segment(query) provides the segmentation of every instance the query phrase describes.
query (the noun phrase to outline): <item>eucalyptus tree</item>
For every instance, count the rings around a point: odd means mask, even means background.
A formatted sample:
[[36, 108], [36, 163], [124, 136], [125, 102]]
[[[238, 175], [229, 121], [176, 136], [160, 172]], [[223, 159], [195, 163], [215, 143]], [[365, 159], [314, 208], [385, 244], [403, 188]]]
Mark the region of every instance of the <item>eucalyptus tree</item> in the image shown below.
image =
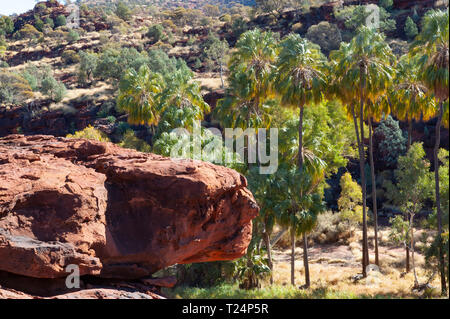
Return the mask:
[[[332, 52], [331, 57], [335, 59], [334, 66], [336, 86], [336, 90], [340, 90], [342, 85], [344, 99], [347, 100], [351, 92], [358, 97], [359, 101], [360, 157], [360, 168], [363, 199], [363, 258], [362, 266], [363, 276], [366, 276], [366, 268], [369, 263], [369, 258], [367, 236], [366, 187], [364, 145], [364, 119], [366, 119], [365, 110], [365, 106], [368, 100], [376, 101], [380, 95], [384, 94], [391, 80], [393, 71], [392, 67], [394, 56], [389, 46], [385, 40], [385, 36], [372, 28], [363, 26], [358, 29], [357, 35], [353, 38], [349, 44], [343, 43], [338, 51]], [[351, 98], [350, 102], [351, 106], [355, 101]], [[374, 206], [374, 214], [376, 214], [376, 203]]]
[[415, 259], [414, 255], [415, 251], [414, 232], [414, 217], [418, 214], [425, 204], [425, 201], [432, 195], [432, 177], [429, 171], [430, 163], [425, 159], [426, 154], [421, 143], [414, 143], [405, 156], [400, 156], [398, 163], [398, 167], [395, 172], [397, 182], [395, 186], [391, 183], [387, 183], [388, 196], [392, 202], [399, 206], [409, 217], [408, 235], [409, 243], [405, 245], [410, 248], [412, 255], [412, 266], [414, 277], [414, 287], [418, 288], [419, 284], [415, 267]]
[[[415, 58], [404, 54], [400, 59], [396, 67], [396, 73], [393, 86], [389, 91], [389, 101], [391, 108], [391, 112], [399, 118], [403, 118], [408, 124], [408, 129], [407, 152], [412, 144], [412, 120], [428, 120], [434, 116], [434, 99], [428, 94], [428, 90], [421, 79], [417, 55]], [[409, 246], [406, 244], [406, 272], [410, 271], [410, 255]], [[405, 218], [409, 220], [406, 214]]]
[[446, 295], [447, 287], [446, 289], [444, 257], [442, 243], [442, 218], [440, 192], [439, 169], [439, 161], [438, 156], [440, 141], [440, 133], [444, 111], [444, 103], [447, 107], [449, 95], [449, 14], [448, 10], [443, 11], [437, 10], [430, 10], [423, 18], [421, 31], [414, 41], [411, 50], [411, 55], [419, 55], [419, 68], [422, 80], [427, 87], [433, 94], [438, 103], [436, 131], [436, 140], [434, 150], [435, 190], [438, 225], [439, 249], [439, 260], [441, 283], [441, 293]]

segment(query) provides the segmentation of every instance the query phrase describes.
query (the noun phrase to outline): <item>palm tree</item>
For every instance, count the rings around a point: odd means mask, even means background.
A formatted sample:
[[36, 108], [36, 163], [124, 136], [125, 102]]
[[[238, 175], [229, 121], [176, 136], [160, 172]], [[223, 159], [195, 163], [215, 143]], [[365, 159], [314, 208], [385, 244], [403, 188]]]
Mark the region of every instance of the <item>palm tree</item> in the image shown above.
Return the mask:
[[272, 100], [267, 100], [264, 91], [257, 101], [253, 96], [260, 94], [253, 91], [254, 86], [246, 72], [239, 72], [236, 74], [232, 74], [228, 80], [229, 84], [224, 98], [219, 100], [215, 109], [214, 114], [216, 118], [220, 119], [222, 126], [226, 127], [247, 129], [245, 128], [266, 128], [270, 126], [272, 109], [273, 105]]
[[163, 78], [157, 73], [152, 73], [148, 67], [149, 66], [144, 65], [137, 71], [133, 69], [129, 69], [121, 81], [119, 87], [119, 92], [117, 100], [117, 106], [128, 113], [128, 121], [130, 124], [143, 125], [156, 125], [158, 122], [158, 112], [157, 108], [158, 100], [158, 94], [161, 93], [163, 85]]
[[303, 259], [305, 271], [305, 283], [304, 288], [310, 288], [310, 275], [308, 257], [307, 235], [314, 227], [316, 223], [318, 213], [323, 210], [323, 204], [318, 189], [321, 183], [324, 179], [324, 172], [326, 165], [321, 159], [317, 157], [311, 152], [307, 150], [308, 156], [304, 162], [303, 171], [300, 172], [296, 166], [286, 163], [281, 164], [277, 172], [276, 183], [280, 189], [280, 197], [275, 208], [279, 213], [277, 217], [279, 223], [283, 226], [289, 227], [291, 234], [291, 284], [295, 286], [295, 240], [296, 236], [302, 236], [303, 240]]
[[398, 118], [403, 118], [408, 124], [408, 134], [407, 151], [412, 144], [412, 120], [429, 120], [433, 115], [432, 99], [427, 94], [427, 88], [422, 82], [420, 76], [418, 61], [417, 57], [410, 57], [407, 55], [403, 55], [400, 59], [396, 67], [396, 73], [394, 81], [394, 85], [389, 92], [389, 100], [391, 108], [391, 112], [395, 114]]
[[[270, 80], [274, 69], [274, 64], [277, 53], [277, 41], [272, 32], [263, 32], [258, 29], [243, 33], [236, 44], [236, 49], [231, 56], [229, 68], [230, 70], [229, 83], [225, 98], [218, 101], [217, 106], [214, 111], [215, 117], [219, 119], [224, 127], [248, 129], [246, 128], [266, 128], [270, 126], [271, 122], [271, 115], [274, 103]], [[270, 238], [271, 224], [273, 210], [268, 207], [262, 207], [262, 211], [265, 212], [263, 220], [264, 228], [263, 236], [266, 246], [269, 259], [269, 267], [273, 271], [273, 264], [271, 260]], [[246, 145], [250, 151], [248, 136], [246, 136]], [[256, 149], [260, 148], [256, 137]], [[256, 222], [254, 226], [256, 230], [258, 226]], [[247, 262], [251, 262], [250, 257]], [[258, 155], [256, 160], [259, 162]]]
[[272, 32], [262, 32], [259, 28], [242, 34], [236, 45], [236, 51], [231, 55], [229, 70], [230, 68], [229, 86], [224, 99], [219, 100], [214, 114], [219, 118], [225, 127], [240, 128], [244, 129], [252, 127], [256, 129], [270, 126], [271, 119], [270, 115], [273, 104], [273, 97], [270, 80], [274, 69], [274, 64], [277, 53], [276, 49], [277, 41]]
[[281, 49], [277, 63], [277, 68], [275, 84], [276, 89], [281, 96], [282, 102], [288, 106], [299, 108], [299, 124], [298, 131], [299, 137], [297, 169], [302, 172], [303, 160], [303, 148], [302, 144], [304, 107], [311, 104], [320, 102], [322, 98], [322, 93], [326, 83], [323, 71], [325, 64], [325, 59], [320, 51], [320, 47], [307, 40], [302, 38], [297, 34], [289, 34], [280, 44]]
[[433, 93], [435, 98], [438, 102], [438, 114], [436, 128], [436, 138], [434, 152], [435, 188], [439, 243], [439, 263], [441, 282], [441, 292], [444, 296], [446, 292], [445, 270], [442, 240], [442, 216], [440, 198], [439, 171], [439, 163], [438, 154], [440, 142], [440, 133], [444, 110], [444, 102], [448, 100], [449, 96], [449, 15], [448, 10], [442, 11], [430, 10], [424, 17], [422, 23], [422, 29], [412, 46], [411, 55], [419, 55], [419, 68], [422, 80], [429, 90]]
[[295, 242], [296, 236], [302, 236], [303, 242], [303, 259], [305, 271], [305, 288], [310, 287], [310, 276], [308, 258], [307, 234], [313, 228], [319, 209], [321, 203], [319, 194], [327, 165], [319, 156], [320, 152], [318, 149], [320, 143], [310, 129], [303, 136], [303, 144], [302, 155], [304, 164], [300, 172], [297, 167], [298, 159], [298, 119], [293, 118], [285, 123], [279, 135], [279, 147], [280, 157], [282, 162], [278, 170], [274, 188], [279, 188], [280, 198], [275, 209], [278, 213], [277, 218], [281, 225], [290, 229], [291, 235], [291, 284], [295, 286]]
[[175, 108], [182, 109], [187, 107], [192, 108], [197, 111], [197, 120], [201, 120], [205, 112], [209, 112], [210, 108], [208, 104], [203, 99], [200, 87], [199, 82], [193, 80], [193, 72], [185, 68], [181, 68], [169, 75], [166, 80], [166, 86], [158, 95], [159, 99], [158, 110], [162, 115], [168, 108]]
[[[358, 29], [357, 35], [353, 38], [349, 44], [343, 43], [338, 51], [332, 52], [331, 56], [335, 61], [334, 65], [337, 88], [338, 90], [342, 84], [344, 98], [348, 103], [349, 99], [347, 95], [351, 92], [359, 97], [359, 122], [360, 136], [357, 135], [360, 141], [360, 169], [363, 199], [363, 259], [362, 266], [363, 276], [366, 276], [366, 268], [369, 263], [369, 258], [367, 236], [366, 188], [364, 145], [364, 133], [365, 105], [368, 99], [375, 101], [379, 96], [385, 92], [391, 79], [392, 70], [391, 65], [394, 57], [389, 46], [385, 41], [385, 36], [366, 26], [363, 26]], [[354, 100], [350, 97], [351, 110], [354, 114]], [[374, 215], [376, 215], [376, 193], [374, 198]]]
[[[289, 34], [280, 44], [280, 53], [277, 62], [277, 69], [275, 77], [275, 88], [281, 96], [282, 103], [290, 107], [299, 107], [298, 146], [297, 168], [301, 175], [303, 171], [304, 156], [303, 151], [303, 118], [305, 106], [319, 102], [322, 98], [322, 92], [325, 87], [326, 82], [326, 78], [323, 71], [325, 64], [325, 59], [320, 51], [320, 47], [307, 40], [302, 38], [297, 34]], [[306, 283], [305, 287], [309, 287], [309, 277], [308, 264], [306, 261], [305, 266]], [[304, 232], [303, 241], [305, 252], [307, 247], [307, 236]], [[295, 243], [295, 231], [291, 231], [291, 241]], [[291, 283], [295, 281], [292, 273], [291, 278]]]

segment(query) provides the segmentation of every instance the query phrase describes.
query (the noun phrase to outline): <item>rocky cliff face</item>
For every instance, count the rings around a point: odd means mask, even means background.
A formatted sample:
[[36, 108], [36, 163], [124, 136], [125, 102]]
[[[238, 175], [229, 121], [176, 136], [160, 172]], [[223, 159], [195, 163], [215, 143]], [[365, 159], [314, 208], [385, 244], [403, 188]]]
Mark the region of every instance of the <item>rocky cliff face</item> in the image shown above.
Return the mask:
[[234, 259], [244, 255], [251, 238], [252, 219], [256, 217], [259, 209], [251, 193], [246, 189], [247, 183], [245, 178], [233, 170], [203, 162], [171, 159], [120, 148], [113, 144], [82, 140], [74, 140], [40, 135], [34, 136], [11, 135], [0, 139], [0, 271], [22, 276], [37, 278], [63, 278], [67, 276], [66, 267], [70, 264], [79, 265], [80, 275], [90, 275], [105, 278], [135, 279], [148, 276], [165, 267], [176, 264]]

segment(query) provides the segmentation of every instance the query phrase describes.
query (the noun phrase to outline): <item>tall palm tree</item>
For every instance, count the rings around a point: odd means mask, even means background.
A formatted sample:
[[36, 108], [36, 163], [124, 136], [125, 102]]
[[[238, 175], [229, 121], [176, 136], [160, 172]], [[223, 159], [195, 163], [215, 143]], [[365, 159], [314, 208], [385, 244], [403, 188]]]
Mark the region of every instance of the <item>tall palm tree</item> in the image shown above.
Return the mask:
[[[274, 64], [277, 53], [277, 40], [272, 32], [263, 32], [258, 29], [243, 33], [236, 44], [236, 49], [231, 56], [229, 64], [230, 75], [228, 79], [228, 87], [225, 98], [218, 101], [217, 106], [214, 111], [215, 117], [219, 119], [224, 127], [248, 129], [246, 128], [252, 128], [256, 129], [269, 127], [271, 123], [271, 115], [274, 104], [274, 97], [272, 93], [270, 79], [274, 69]], [[274, 211], [263, 206], [264, 218], [264, 228], [263, 235], [267, 250], [269, 259], [269, 267], [273, 271], [273, 265], [271, 259], [270, 240], [271, 220], [273, 220], [270, 215]], [[248, 137], [246, 135], [246, 143], [248, 150], [250, 150]], [[257, 150], [256, 160], [259, 164], [259, 153]], [[256, 138], [256, 149], [259, 149], [258, 138]], [[258, 224], [254, 223], [255, 230], [257, 230]], [[247, 262], [251, 262], [250, 257]]]
[[422, 80], [429, 90], [433, 93], [435, 98], [438, 102], [438, 106], [436, 130], [436, 140], [434, 150], [435, 190], [437, 212], [439, 244], [439, 263], [441, 282], [441, 292], [444, 296], [446, 292], [445, 270], [442, 240], [442, 217], [440, 197], [439, 172], [439, 163], [438, 154], [440, 142], [440, 133], [444, 110], [444, 104], [449, 97], [449, 10], [441, 11], [430, 10], [424, 17], [422, 23], [422, 29], [413, 44], [411, 50], [411, 55], [419, 55], [419, 67]]
[[[342, 85], [343, 89], [343, 94], [347, 97], [350, 92], [359, 97], [359, 124], [360, 134], [359, 138], [360, 142], [360, 169], [363, 199], [363, 257], [362, 268], [363, 276], [366, 276], [366, 268], [369, 263], [369, 258], [367, 236], [366, 187], [364, 147], [364, 133], [365, 105], [368, 99], [375, 101], [379, 96], [385, 92], [391, 79], [393, 58], [394, 57], [389, 46], [385, 41], [385, 36], [377, 32], [372, 28], [363, 26], [358, 29], [357, 35], [353, 38], [349, 44], [342, 43], [338, 52], [332, 52], [331, 57], [335, 59], [334, 68], [336, 71], [336, 82]], [[351, 108], [354, 113], [353, 103]]]
[[[325, 64], [325, 57], [321, 54], [320, 47], [305, 39], [296, 34], [289, 34], [280, 44], [280, 53], [277, 62], [277, 69], [275, 77], [275, 87], [281, 97], [283, 103], [290, 107], [299, 107], [298, 146], [297, 168], [301, 175], [303, 168], [304, 158], [303, 149], [303, 118], [305, 106], [319, 102], [322, 98], [322, 93], [326, 85], [326, 77], [323, 72]], [[306, 287], [309, 287], [309, 275], [306, 251], [307, 249], [307, 236], [305, 231], [303, 238], [303, 242], [306, 259], [305, 265]], [[295, 232], [291, 231], [291, 241], [295, 243]], [[293, 275], [290, 281], [294, 281]]]
[[119, 87], [119, 91], [117, 101], [117, 106], [128, 113], [128, 121], [130, 124], [143, 125], [156, 125], [158, 122], [158, 112], [157, 108], [158, 100], [158, 95], [162, 90], [164, 84], [163, 79], [158, 73], [152, 73], [148, 67], [149, 66], [144, 65], [137, 71], [133, 69], [129, 69], [121, 81]]
[[270, 31], [264, 32], [258, 29], [254, 29], [243, 34], [237, 42], [233, 53], [230, 60], [230, 70], [231, 76], [238, 75], [242, 72], [246, 74], [249, 82], [248, 93], [250, 98], [254, 99], [255, 106], [259, 106], [261, 99], [270, 93], [270, 77], [273, 72], [275, 59], [277, 55], [277, 40], [274, 34]]

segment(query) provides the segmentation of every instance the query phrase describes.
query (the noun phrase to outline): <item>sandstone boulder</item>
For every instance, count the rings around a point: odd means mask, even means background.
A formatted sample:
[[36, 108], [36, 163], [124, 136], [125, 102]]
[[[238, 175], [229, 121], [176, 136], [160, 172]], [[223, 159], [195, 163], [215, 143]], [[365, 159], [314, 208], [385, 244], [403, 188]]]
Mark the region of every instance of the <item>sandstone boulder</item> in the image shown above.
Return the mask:
[[106, 278], [135, 279], [146, 277], [163, 268], [175, 264], [236, 259], [244, 254], [251, 239], [252, 219], [256, 217], [259, 209], [251, 193], [246, 189], [247, 183], [245, 178], [233, 170], [203, 162], [171, 159], [121, 148], [113, 144], [40, 135], [34, 136], [11, 135], [0, 139], [0, 271], [36, 278], [63, 278], [67, 276], [66, 267], [71, 264], [79, 265], [81, 275], [91, 275]]

